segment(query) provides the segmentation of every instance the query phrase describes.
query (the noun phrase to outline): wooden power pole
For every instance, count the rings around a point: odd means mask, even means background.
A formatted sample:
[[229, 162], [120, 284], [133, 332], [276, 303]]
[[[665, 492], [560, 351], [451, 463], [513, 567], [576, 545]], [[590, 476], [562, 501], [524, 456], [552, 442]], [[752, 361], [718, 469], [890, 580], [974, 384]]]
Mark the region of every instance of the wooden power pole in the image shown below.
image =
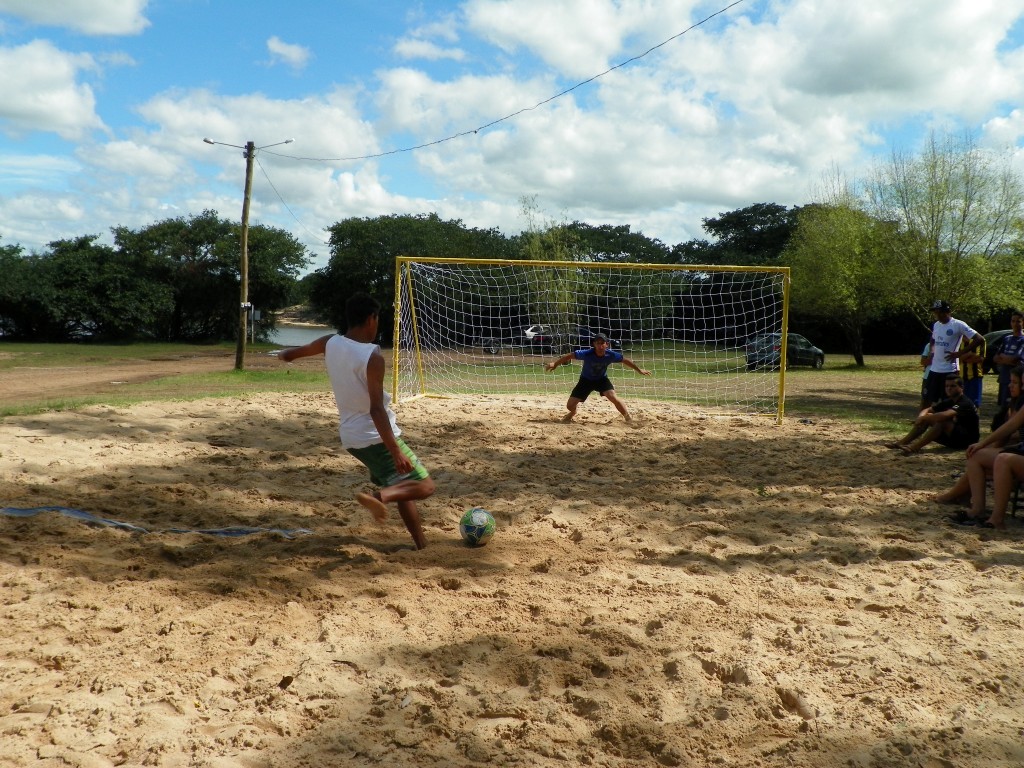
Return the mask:
[[235, 370], [244, 370], [245, 362], [246, 345], [248, 334], [248, 322], [251, 305], [248, 299], [248, 228], [255, 148], [254, 141], [248, 141], [245, 146], [246, 170], [241, 225], [240, 260], [240, 305], [238, 335], [236, 351]]

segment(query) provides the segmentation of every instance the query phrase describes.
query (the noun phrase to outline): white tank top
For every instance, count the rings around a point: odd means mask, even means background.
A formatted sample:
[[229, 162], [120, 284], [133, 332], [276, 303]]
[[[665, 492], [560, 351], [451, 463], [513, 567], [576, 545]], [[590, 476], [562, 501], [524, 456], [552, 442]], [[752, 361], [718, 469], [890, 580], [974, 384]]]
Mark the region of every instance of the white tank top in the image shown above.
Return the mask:
[[[380, 350], [376, 344], [358, 342], [342, 335], [334, 335], [325, 345], [325, 361], [339, 414], [339, 437], [344, 448], [362, 448], [382, 442], [381, 438], [370, 415], [370, 401], [367, 385], [367, 367], [371, 355]], [[390, 406], [390, 395], [384, 391], [384, 405], [395, 437], [401, 434]]]

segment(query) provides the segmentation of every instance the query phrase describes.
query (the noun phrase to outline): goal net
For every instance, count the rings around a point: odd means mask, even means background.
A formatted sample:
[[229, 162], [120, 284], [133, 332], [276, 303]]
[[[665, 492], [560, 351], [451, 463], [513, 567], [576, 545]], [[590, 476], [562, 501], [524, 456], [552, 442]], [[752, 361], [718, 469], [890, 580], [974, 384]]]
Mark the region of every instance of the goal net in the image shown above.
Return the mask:
[[[624, 398], [683, 402], [701, 408], [782, 416], [785, 367], [777, 363], [784, 359], [790, 270], [785, 267], [738, 267], [582, 262], [513, 261], [399, 257], [396, 264], [395, 319], [392, 384], [395, 403], [421, 396], [540, 394], [566, 399], [580, 372], [578, 362], [546, 373], [544, 364], [573, 349], [589, 347], [594, 333], [604, 333], [613, 347], [653, 375], [645, 378], [622, 366], [609, 368], [609, 376]], [[752, 356], [774, 333], [776, 359]]]

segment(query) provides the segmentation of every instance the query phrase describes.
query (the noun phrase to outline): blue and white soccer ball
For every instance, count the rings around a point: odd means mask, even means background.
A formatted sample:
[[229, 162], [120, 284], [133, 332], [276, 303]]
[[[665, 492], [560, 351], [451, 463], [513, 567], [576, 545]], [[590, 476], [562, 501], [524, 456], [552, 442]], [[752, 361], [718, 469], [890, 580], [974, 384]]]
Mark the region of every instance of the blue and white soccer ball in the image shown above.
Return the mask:
[[470, 546], [484, 546], [495, 532], [496, 524], [492, 515], [481, 507], [475, 507], [466, 511], [460, 522], [460, 533], [464, 541]]

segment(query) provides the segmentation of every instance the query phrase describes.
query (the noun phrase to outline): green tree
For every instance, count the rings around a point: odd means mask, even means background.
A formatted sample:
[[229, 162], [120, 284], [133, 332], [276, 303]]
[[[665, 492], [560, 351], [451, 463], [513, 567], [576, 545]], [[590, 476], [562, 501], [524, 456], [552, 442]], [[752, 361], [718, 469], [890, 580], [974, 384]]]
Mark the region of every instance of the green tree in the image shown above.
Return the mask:
[[694, 239], [674, 245], [671, 249], [671, 262], [680, 264], [701, 265], [716, 265], [721, 257], [714, 244], [704, 239]]
[[672, 251], [659, 240], [650, 238], [639, 232], [632, 232], [630, 225], [593, 225], [575, 221], [565, 227], [573, 236], [578, 246], [578, 250], [588, 261], [631, 263], [670, 263]]
[[[249, 299], [255, 309], [261, 310], [261, 319], [255, 323], [257, 336], [266, 338], [276, 325], [275, 311], [292, 305], [300, 271], [311, 262], [308, 251], [294, 236], [284, 230], [263, 225], [250, 225], [248, 236], [249, 274]], [[235, 249], [240, 249], [240, 227], [232, 231], [231, 241]]]
[[4, 306], [5, 325], [10, 335], [20, 339], [38, 341], [65, 341], [69, 331], [61, 323], [60, 311], [61, 299], [58, 287], [54, 283], [57, 272], [45, 255], [34, 254], [29, 256], [18, 257], [17, 261], [4, 266]]
[[6, 336], [18, 336], [24, 332], [27, 308], [28, 287], [31, 283], [29, 261], [23, 254], [21, 245], [0, 245], [0, 274], [3, 278], [0, 282], [0, 333]]
[[703, 219], [703, 229], [714, 238], [713, 242], [694, 240], [676, 246], [672, 249], [675, 261], [681, 263], [719, 265], [775, 266], [795, 227], [798, 208], [789, 209], [774, 203], [758, 203], [750, 206]]
[[45, 261], [44, 281], [57, 297], [51, 313], [65, 336], [74, 337], [84, 335], [107, 340], [127, 341], [156, 335], [159, 319], [172, 305], [172, 290], [158, 264], [152, 259], [135, 259], [108, 246], [95, 243], [97, 236], [85, 236], [49, 243], [50, 251]]
[[[343, 330], [347, 327], [344, 312], [345, 302], [354, 292], [365, 291], [382, 303], [383, 312], [387, 313], [394, 305], [395, 264], [398, 256], [419, 257], [510, 258], [510, 241], [495, 229], [484, 230], [468, 228], [459, 220], [443, 220], [435, 213], [415, 215], [391, 215], [372, 218], [350, 218], [330, 227], [331, 256], [328, 265], [316, 272], [310, 286], [310, 302], [314, 310], [336, 328]], [[390, 345], [393, 334], [392, 323], [381, 322], [382, 342]]]
[[85, 338], [125, 341], [150, 334], [154, 320], [168, 300], [170, 289], [160, 282], [157, 275], [146, 271], [143, 265], [129, 261], [111, 247], [96, 244], [97, 235], [51, 242], [45, 253], [23, 258], [17, 251], [5, 251], [3, 256], [4, 288], [0, 297], [0, 310], [5, 334], [20, 338], [42, 341], [66, 341]]
[[[1010, 247], [1017, 234], [1016, 227], [1024, 209], [1024, 185], [1014, 169], [1010, 152], [999, 154], [979, 148], [970, 135], [937, 137], [934, 133], [918, 156], [894, 151], [888, 163], [878, 167], [867, 185], [869, 211], [876, 219], [895, 222], [903, 236], [897, 249], [898, 270], [910, 278], [902, 302], [925, 322], [931, 302], [937, 298], [949, 299], [959, 314], [976, 315], [1007, 306], [1005, 291], [1001, 297], [994, 288], [1007, 285]], [[1021, 288], [1020, 280], [1013, 284], [1019, 301]]]
[[232, 238], [233, 224], [218, 217], [215, 211], [208, 210], [198, 215], [167, 219], [134, 231], [122, 226], [112, 229], [116, 246], [132, 257], [140, 260], [154, 259], [163, 264], [168, 282], [173, 288], [173, 304], [162, 320], [161, 337], [170, 340], [234, 339], [237, 334], [239, 291], [239, 262], [237, 246]]
[[[112, 229], [116, 246], [129, 257], [140, 262], [153, 261], [161, 266], [167, 283], [173, 289], [173, 302], [161, 319], [160, 337], [175, 340], [234, 339], [237, 335], [240, 291], [240, 225], [220, 218], [216, 212], [208, 210], [198, 215], [167, 219], [137, 230], [120, 227]], [[257, 309], [274, 311], [288, 305], [292, 286], [300, 269], [308, 263], [308, 254], [295, 238], [282, 230], [258, 225], [249, 225], [249, 299]], [[263, 337], [273, 328], [274, 319], [271, 312], [264, 312], [257, 329]]]
[[122, 341], [153, 335], [154, 321], [169, 303], [171, 290], [158, 273], [107, 246], [96, 243], [97, 236], [91, 235], [51, 242], [45, 253], [22, 258], [19, 250], [4, 249], [0, 257], [5, 278], [4, 287], [0, 294], [0, 315], [5, 333], [16, 337], [44, 341], [63, 341], [86, 338]]
[[796, 228], [781, 258], [790, 266], [792, 281], [791, 298], [793, 311], [835, 322], [845, 334], [857, 366], [864, 366], [864, 328], [868, 323], [882, 318], [899, 306], [900, 280], [894, 279], [896, 263], [892, 246], [896, 234], [891, 224], [877, 221], [858, 208], [854, 197], [848, 196], [827, 204], [808, 205], [800, 211]]
[[[530, 269], [520, 274], [527, 284], [526, 295], [533, 298], [531, 305], [524, 308], [531, 323], [541, 323], [554, 326], [556, 330], [566, 333], [577, 321], [576, 291], [581, 288], [564, 268], [544, 266]], [[586, 257], [579, 232], [563, 222], [544, 220], [535, 196], [525, 196], [520, 199], [521, 213], [526, 222], [526, 226], [518, 238], [521, 259], [531, 261], [546, 261], [569, 262], [584, 261]]]
[[989, 298], [991, 306], [1001, 313], [999, 317], [999, 328], [1005, 328], [1007, 309], [1024, 307], [1024, 219], [1018, 219], [1014, 225], [1014, 237], [1008, 246], [991, 258], [992, 266], [986, 294]]

